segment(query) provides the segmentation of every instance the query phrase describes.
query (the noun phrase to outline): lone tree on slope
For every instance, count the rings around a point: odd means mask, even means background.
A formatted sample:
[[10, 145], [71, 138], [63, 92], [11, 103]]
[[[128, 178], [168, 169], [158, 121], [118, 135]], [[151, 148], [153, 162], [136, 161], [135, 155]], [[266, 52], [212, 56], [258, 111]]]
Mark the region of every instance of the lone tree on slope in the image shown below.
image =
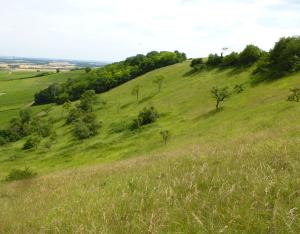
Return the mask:
[[138, 102], [139, 98], [140, 91], [140, 87], [141, 86], [137, 85], [135, 86], [134, 86], [131, 92], [132, 95], [136, 96]]
[[216, 100], [216, 110], [219, 110], [219, 106], [221, 102], [226, 101], [224, 100], [230, 97], [230, 93], [228, 89], [228, 87], [219, 88], [215, 87], [214, 86], [211, 90], [212, 95]]
[[165, 78], [164, 76], [160, 75], [161, 76], [156, 76], [154, 80], [153, 79], [153, 83], [157, 85], [158, 89], [158, 92], [162, 91], [161, 90], [162, 85]]

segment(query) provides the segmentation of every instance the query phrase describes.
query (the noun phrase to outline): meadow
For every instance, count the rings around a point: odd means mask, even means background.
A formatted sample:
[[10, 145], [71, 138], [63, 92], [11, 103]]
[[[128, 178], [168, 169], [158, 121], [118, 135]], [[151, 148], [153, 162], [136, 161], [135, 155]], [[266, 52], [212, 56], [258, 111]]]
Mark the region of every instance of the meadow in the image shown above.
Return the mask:
[[[58, 137], [57, 143], [49, 150], [44, 145], [44, 139], [36, 150], [21, 150], [24, 140], [1, 147], [0, 156], [0, 178], [5, 178], [11, 169], [29, 166], [38, 173], [38, 177], [28, 180], [0, 184], [0, 233], [176, 233], [300, 233], [299, 207], [300, 203], [299, 157], [300, 121], [298, 117], [300, 113], [299, 103], [287, 101], [289, 89], [300, 86], [299, 73], [293, 74], [277, 80], [254, 85], [251, 78], [252, 67], [244, 70], [224, 69], [214, 69], [190, 74], [189, 61], [150, 72], [97, 97], [106, 102], [105, 106], [96, 106], [97, 118], [102, 121], [103, 125], [98, 136], [78, 142], [73, 136], [70, 127], [65, 125], [66, 114], [62, 107], [49, 105], [33, 107], [35, 114], [43, 113], [43, 108], [49, 108], [49, 116], [55, 119], [55, 127]], [[31, 78], [14, 81], [1, 81], [1, 91], [8, 94], [0, 96], [1, 108], [19, 108], [32, 101], [33, 94], [42, 87], [46, 87], [50, 82], [56, 82], [66, 78], [65, 73], [42, 78]], [[141, 131], [130, 131], [124, 127], [146, 106], [154, 106], [160, 114], [159, 120], [152, 124], [142, 127]], [[232, 89], [241, 83], [245, 89], [242, 93], [235, 93], [223, 103], [220, 111], [215, 111], [215, 101], [211, 96], [210, 90], [214, 86], [228, 86]], [[167, 129], [172, 135], [166, 146], [163, 142], [160, 132]], [[161, 92], [153, 81], [159, 74], [165, 77]], [[139, 85], [141, 94], [138, 101], [131, 93], [132, 87]], [[0, 120], [3, 127], [7, 122], [7, 115], [0, 112]], [[15, 222], [17, 215], [19, 222]]]

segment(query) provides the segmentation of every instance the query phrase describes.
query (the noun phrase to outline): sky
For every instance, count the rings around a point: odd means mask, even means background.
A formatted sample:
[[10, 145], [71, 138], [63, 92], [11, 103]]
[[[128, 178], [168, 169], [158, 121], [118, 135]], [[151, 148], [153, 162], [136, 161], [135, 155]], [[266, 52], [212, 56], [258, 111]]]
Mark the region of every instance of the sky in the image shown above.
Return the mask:
[[88, 60], [112, 62], [122, 60], [130, 56], [155, 50], [160, 51], [164, 50], [171, 51], [178, 50], [184, 52], [190, 57], [203, 57], [211, 53], [220, 53], [223, 47], [228, 47], [230, 51], [240, 51], [248, 44], [254, 44], [265, 50], [269, 50], [280, 37], [300, 35], [300, 0], [25, 0], [0, 0], [0, 56], [18, 56], [44, 58], [54, 58]]

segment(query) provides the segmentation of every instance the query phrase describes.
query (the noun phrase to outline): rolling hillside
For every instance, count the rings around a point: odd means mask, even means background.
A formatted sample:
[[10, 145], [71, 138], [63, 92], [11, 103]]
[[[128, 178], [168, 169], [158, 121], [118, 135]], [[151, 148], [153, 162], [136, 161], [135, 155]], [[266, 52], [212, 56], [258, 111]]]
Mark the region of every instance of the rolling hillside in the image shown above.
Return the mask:
[[[299, 73], [273, 81], [253, 85], [251, 81], [251, 68], [239, 71], [230, 69], [212, 70], [190, 74], [189, 61], [156, 70], [98, 96], [107, 103], [104, 107], [96, 106], [97, 118], [102, 121], [103, 125], [98, 136], [82, 141], [74, 139], [70, 127], [65, 125], [65, 113], [60, 106], [51, 107], [48, 114], [54, 119], [58, 137], [58, 141], [50, 150], [46, 148], [44, 139], [36, 150], [25, 151], [21, 149], [25, 140], [0, 147], [0, 177], [4, 178], [11, 169], [29, 166], [40, 175], [36, 178], [31, 180], [0, 184], [0, 233], [35, 233], [39, 232], [62, 233], [76, 232], [87, 233], [166, 233], [170, 232], [189, 233], [232, 233], [236, 232], [257, 233], [299, 233], [300, 229], [299, 209], [300, 205], [300, 161], [299, 157], [300, 145], [300, 104], [295, 102], [287, 102], [290, 88], [300, 87]], [[1, 82], [1, 89], [7, 94], [0, 97], [0, 104], [5, 102], [5, 108], [19, 107], [30, 101], [33, 92], [60, 78], [53, 75], [42, 82], [29, 79]], [[158, 110], [160, 117], [157, 122], [142, 127], [141, 131], [131, 131], [123, 128], [146, 106], [153, 106]], [[223, 105], [222, 111], [215, 111], [215, 101], [211, 96], [210, 90], [214, 86], [228, 86], [232, 88], [240, 83], [246, 88], [243, 92], [233, 94]], [[160, 93], [153, 81], [157, 75], [163, 75], [165, 79]], [[170, 130], [171, 138], [165, 146], [160, 135], [160, 130]], [[134, 85], [140, 85], [141, 96], [138, 102], [131, 92]], [[0, 123], [7, 124], [7, 115], [0, 114]], [[46, 106], [33, 107], [36, 114], [41, 113]], [[13, 223], [17, 216], [20, 222]], [[15, 100], [10, 104], [7, 100]]]
[[35, 72], [17, 71], [12, 72], [11, 74], [6, 71], [0, 71], [0, 93], [2, 94], [0, 97], [0, 126], [6, 126], [10, 119], [18, 114], [19, 109], [33, 102], [34, 94], [40, 90], [49, 86], [49, 84], [57, 82], [63, 82], [70, 78], [79, 78], [83, 71], [79, 71], [65, 72], [39, 77], [33, 77], [40, 73]]

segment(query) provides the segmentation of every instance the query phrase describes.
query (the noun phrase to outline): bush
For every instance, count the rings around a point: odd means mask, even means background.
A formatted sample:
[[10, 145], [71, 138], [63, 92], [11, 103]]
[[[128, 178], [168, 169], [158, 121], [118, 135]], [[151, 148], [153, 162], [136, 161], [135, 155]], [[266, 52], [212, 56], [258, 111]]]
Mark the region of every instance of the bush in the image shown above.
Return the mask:
[[23, 146], [23, 148], [21, 149], [25, 150], [35, 148], [37, 148], [40, 142], [40, 138], [38, 137], [32, 137], [32, 136], [28, 138]]
[[141, 126], [149, 124], [155, 122], [158, 118], [159, 117], [158, 113], [153, 106], [152, 106], [148, 108], [146, 107], [139, 113], [136, 119], [135, 118], [132, 124], [131, 129], [139, 129]]
[[239, 54], [235, 52], [232, 52], [232, 53], [224, 57], [222, 62], [222, 66], [227, 67], [233, 66], [237, 66], [239, 61]]
[[276, 43], [274, 47], [270, 52], [270, 60], [269, 58], [270, 65], [269, 67], [273, 70], [274, 74], [272, 75], [278, 77], [289, 73], [292, 72], [300, 70], [300, 36], [295, 36], [297, 37], [292, 37], [282, 38]]
[[99, 130], [101, 127], [101, 123], [100, 123], [96, 121], [96, 117], [93, 113], [89, 113], [85, 115], [80, 119], [78, 120], [74, 123], [74, 128], [73, 133], [74, 131], [74, 136], [78, 139], [84, 139], [97, 135]]
[[108, 132], [113, 133], [119, 133], [127, 130], [129, 127], [128, 123], [125, 121], [119, 121], [121, 122], [116, 122], [111, 124], [110, 127], [110, 131]]
[[242, 84], [238, 84], [236, 85], [235, 85], [233, 90], [234, 90], [235, 93], [240, 93], [244, 91], [244, 88]]
[[2, 136], [0, 136], [0, 146], [3, 145], [7, 144], [8, 142], [7, 138], [6, 138]]
[[87, 125], [88, 124], [86, 124], [81, 121], [77, 121], [74, 125], [74, 136], [78, 139], [84, 139], [89, 138], [90, 135], [90, 131]]
[[220, 56], [217, 54], [210, 54], [209, 56], [206, 64], [209, 66], [213, 66], [212, 67], [220, 65], [222, 62], [222, 56]]
[[290, 89], [291, 93], [290, 97], [289, 95], [288, 97], [288, 101], [292, 101], [299, 102], [300, 100], [300, 89], [298, 88], [292, 88], [294, 89]]
[[245, 49], [240, 53], [238, 63], [239, 61], [239, 65], [245, 66], [249, 66], [253, 64], [258, 61], [261, 56], [263, 53], [261, 49], [256, 46], [252, 45], [247, 45]]
[[81, 117], [83, 113], [80, 109], [74, 108], [72, 108], [69, 113], [66, 120], [66, 123], [69, 124], [74, 122], [80, 118], [81, 118]]
[[195, 58], [197, 59], [193, 59], [191, 62], [190, 67], [191, 67], [195, 70], [202, 70], [200, 69], [205, 68], [205, 65], [202, 58]]
[[10, 181], [26, 179], [31, 178], [37, 175], [37, 173], [33, 171], [28, 167], [26, 167], [26, 168], [22, 170], [20, 169], [12, 169], [8, 175], [6, 176], [5, 181]]
[[82, 94], [80, 98], [80, 102], [78, 106], [79, 108], [85, 112], [92, 112], [93, 110], [93, 106], [97, 101], [97, 97], [94, 90], [87, 90]]

